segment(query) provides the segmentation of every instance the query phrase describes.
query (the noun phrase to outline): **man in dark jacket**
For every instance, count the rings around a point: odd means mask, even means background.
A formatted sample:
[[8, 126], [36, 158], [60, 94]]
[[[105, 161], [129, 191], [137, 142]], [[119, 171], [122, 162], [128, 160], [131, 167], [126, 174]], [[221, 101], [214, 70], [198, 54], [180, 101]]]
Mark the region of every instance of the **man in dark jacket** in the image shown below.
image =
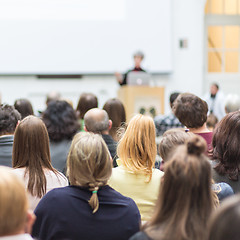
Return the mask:
[[101, 135], [108, 147], [108, 148], [113, 160], [113, 166], [115, 167], [117, 166], [116, 161], [116, 150], [117, 144], [109, 134], [109, 130], [111, 129], [112, 125], [112, 121], [110, 120], [106, 111], [101, 109], [95, 108], [88, 110], [84, 116], [85, 131], [93, 132], [94, 133], [101, 134]]

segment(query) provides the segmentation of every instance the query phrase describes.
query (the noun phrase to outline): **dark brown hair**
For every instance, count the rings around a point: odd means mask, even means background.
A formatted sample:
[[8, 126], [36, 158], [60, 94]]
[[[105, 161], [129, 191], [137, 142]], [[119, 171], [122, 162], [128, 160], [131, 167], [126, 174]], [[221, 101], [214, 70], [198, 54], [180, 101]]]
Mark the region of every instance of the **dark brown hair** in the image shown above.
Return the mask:
[[21, 114], [22, 119], [26, 117], [26, 116], [33, 115], [34, 115], [32, 105], [28, 99], [17, 99], [14, 104], [15, 109]]
[[204, 154], [207, 146], [205, 140], [199, 136], [195, 136], [188, 140], [186, 144], [178, 147], [170, 160], [165, 164], [165, 172], [163, 181], [161, 185], [154, 215], [147, 225], [145, 225], [144, 229], [149, 236], [154, 239], [175, 240], [183, 240], [188, 239], [201, 240], [206, 238], [206, 231], [207, 223], [213, 207], [213, 194], [211, 188], [211, 168], [207, 158]]
[[76, 110], [80, 119], [83, 119], [84, 116], [87, 111], [93, 108], [97, 108], [98, 106], [98, 100], [96, 96], [94, 94], [90, 93], [85, 93], [81, 94]]
[[28, 173], [29, 177], [27, 189], [33, 195], [38, 197], [42, 197], [46, 192], [46, 178], [44, 172], [44, 168], [48, 169], [56, 173], [58, 172], [52, 167], [50, 157], [49, 144], [49, 140], [47, 130], [42, 120], [36, 117], [32, 116], [28, 116], [21, 121], [17, 127], [14, 135], [13, 152], [12, 156], [13, 160], [13, 168], [21, 168], [26, 167], [26, 171], [25, 174]]
[[206, 102], [200, 98], [193, 94], [189, 93], [182, 93], [184, 94], [180, 94], [174, 102], [173, 107], [173, 111], [175, 115], [179, 120], [182, 124], [189, 128], [198, 128], [203, 126], [207, 119], [208, 106]]
[[125, 109], [123, 104], [120, 100], [116, 98], [111, 98], [113, 99], [109, 99], [104, 105], [103, 108], [108, 114], [109, 118], [112, 122], [112, 128], [111, 128], [109, 133], [115, 141], [117, 141], [119, 140], [117, 134], [118, 133], [118, 129], [125, 124], [126, 120], [126, 114]]
[[223, 202], [221, 206], [214, 212], [211, 218], [209, 226], [209, 233], [208, 240], [238, 240], [240, 237], [240, 230], [239, 226], [240, 218], [240, 195], [236, 195], [232, 197]]
[[64, 139], [72, 139], [73, 137], [77, 132], [80, 128], [80, 124], [78, 122], [76, 113], [70, 104], [63, 100], [59, 100], [55, 101], [50, 101], [48, 104], [47, 109], [43, 112], [42, 119], [45, 124], [46, 125], [50, 140], [54, 142], [58, 142], [63, 140]]
[[215, 169], [219, 174], [228, 176], [228, 178], [234, 181], [238, 181], [239, 177], [240, 152], [240, 111], [236, 111], [228, 114], [218, 123], [214, 131], [212, 144], [213, 146], [213, 158], [219, 161]]
[[1, 105], [0, 108], [0, 135], [9, 134], [13, 134], [17, 125], [18, 121], [21, 120], [21, 116], [19, 112], [12, 106], [5, 104], [7, 105]]

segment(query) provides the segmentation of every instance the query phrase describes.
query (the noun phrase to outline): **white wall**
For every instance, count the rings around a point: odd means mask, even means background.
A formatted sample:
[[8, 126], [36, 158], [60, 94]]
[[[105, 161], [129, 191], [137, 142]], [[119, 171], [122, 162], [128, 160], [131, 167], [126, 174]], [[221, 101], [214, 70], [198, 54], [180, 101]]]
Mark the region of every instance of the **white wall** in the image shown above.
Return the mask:
[[[165, 107], [166, 111], [169, 111], [168, 100], [170, 93], [174, 91], [187, 92], [191, 92], [200, 96], [203, 94], [203, 79], [204, 63], [203, 65], [204, 57], [204, 14], [205, 0], [173, 0], [173, 7], [172, 11], [173, 25], [173, 69], [174, 69], [173, 73], [169, 78], [166, 84]], [[188, 42], [188, 48], [179, 48], [179, 39], [186, 39]]]
[[[165, 76], [160, 75], [155, 77], [157, 85], [165, 86], [166, 90], [165, 99], [165, 112], [169, 111], [168, 101], [170, 92], [179, 91], [183, 92], [187, 91], [192, 92], [198, 95], [202, 95], [203, 83], [203, 60], [204, 47], [203, 42], [204, 36], [204, 10], [205, 0], [172, 0], [173, 2], [172, 16], [173, 52], [173, 72], [171, 75]], [[99, 97], [100, 107], [109, 98], [117, 96], [117, 90], [119, 87], [113, 76], [99, 76], [89, 77], [90, 76], [77, 80], [72, 80], [68, 79], [64, 80], [40, 80], [33, 77], [0, 77], [0, 90], [2, 94], [2, 102], [6, 102], [12, 105], [16, 98], [23, 97], [27, 97], [32, 101], [35, 110], [42, 110], [44, 107], [46, 93], [52, 90], [56, 90], [61, 92], [63, 96], [72, 100], [75, 107], [79, 96], [83, 92], [93, 92]], [[188, 48], [184, 49], [179, 49], [179, 39], [188, 39]]]

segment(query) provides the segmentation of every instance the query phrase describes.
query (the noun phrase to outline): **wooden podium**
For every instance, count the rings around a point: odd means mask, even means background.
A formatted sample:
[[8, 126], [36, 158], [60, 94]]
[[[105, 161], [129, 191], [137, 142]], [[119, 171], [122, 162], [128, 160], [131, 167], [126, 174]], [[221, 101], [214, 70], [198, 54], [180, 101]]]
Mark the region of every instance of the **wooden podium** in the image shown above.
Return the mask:
[[121, 87], [118, 91], [118, 98], [123, 102], [126, 112], [127, 123], [133, 116], [134, 116], [134, 114], [140, 113], [154, 117], [154, 115], [164, 114], [164, 87], [159, 87], [137, 86], [126, 86], [128, 85]]

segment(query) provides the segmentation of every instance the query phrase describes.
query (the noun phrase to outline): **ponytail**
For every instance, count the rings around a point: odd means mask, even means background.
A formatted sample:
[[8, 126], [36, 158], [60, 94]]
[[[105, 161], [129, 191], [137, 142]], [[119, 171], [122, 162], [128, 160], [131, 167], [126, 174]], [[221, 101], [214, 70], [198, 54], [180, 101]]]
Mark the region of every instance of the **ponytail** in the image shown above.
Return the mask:
[[93, 215], [96, 211], [97, 213], [97, 211], [99, 207], [99, 202], [97, 192], [98, 194], [99, 187], [103, 185], [103, 183], [90, 183], [89, 185], [89, 189], [92, 193], [91, 197], [88, 202], [91, 207], [93, 210]]

